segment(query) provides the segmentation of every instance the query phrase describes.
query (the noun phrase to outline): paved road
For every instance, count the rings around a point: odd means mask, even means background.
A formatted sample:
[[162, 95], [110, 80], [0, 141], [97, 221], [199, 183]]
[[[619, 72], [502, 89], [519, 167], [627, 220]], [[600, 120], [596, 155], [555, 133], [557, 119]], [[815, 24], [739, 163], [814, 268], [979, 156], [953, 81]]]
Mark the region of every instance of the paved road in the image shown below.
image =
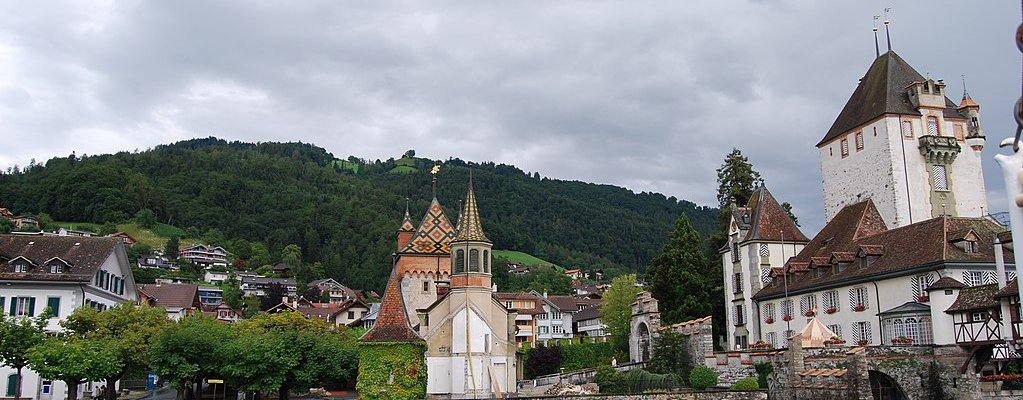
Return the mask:
[[[156, 390], [154, 394], [151, 395], [147, 393], [145, 396], [138, 398], [138, 400], [176, 400], [176, 390], [169, 386], [167, 386]], [[333, 392], [331, 396], [324, 398], [327, 399], [344, 400], [357, 398], [357, 394], [353, 391], [351, 392]], [[302, 399], [309, 400], [315, 399], [310, 397]]]

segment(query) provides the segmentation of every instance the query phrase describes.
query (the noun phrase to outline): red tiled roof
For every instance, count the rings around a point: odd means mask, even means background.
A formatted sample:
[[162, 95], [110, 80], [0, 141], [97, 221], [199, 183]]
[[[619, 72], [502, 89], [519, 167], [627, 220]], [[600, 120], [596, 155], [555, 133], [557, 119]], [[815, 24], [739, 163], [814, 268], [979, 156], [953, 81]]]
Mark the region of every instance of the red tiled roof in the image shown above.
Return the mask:
[[948, 313], [963, 312], [978, 310], [983, 310], [996, 308], [1000, 305], [995, 298], [998, 288], [996, 284], [988, 284], [961, 289], [956, 299], [950, 307], [944, 312]]
[[761, 187], [755, 191], [748, 206], [752, 210], [751, 228], [744, 241], [753, 240], [805, 242], [809, 240], [799, 229], [766, 187]]
[[1008, 281], [1006, 286], [999, 290], [994, 296], [996, 299], [999, 298], [1018, 296], [1019, 292], [1018, 289], [1017, 278]]
[[959, 289], [967, 287], [966, 285], [955, 279], [951, 277], [946, 276], [939, 279], [926, 288], [925, 291], [937, 290], [942, 289]]
[[[789, 275], [788, 293], [811, 290], [822, 285], [837, 285], [842, 282], [864, 279], [881, 274], [892, 273], [930, 264], [936, 265], [943, 262], [993, 263], [993, 249], [991, 239], [994, 234], [1005, 230], [1000, 225], [984, 218], [940, 217], [885, 231], [883, 221], [870, 200], [847, 207], [839, 212], [803, 250], [787, 264], [791, 267], [797, 266], [794, 262], [807, 262], [816, 257], [830, 257], [834, 255], [841, 260], [848, 259], [843, 253], [855, 252], [864, 246], [884, 246], [884, 254], [878, 257], [868, 266], [852, 265], [838, 274], [826, 274], [818, 278], [813, 274]], [[978, 234], [978, 253], [967, 253], [957, 246], [949, 242], [947, 233], [970, 229]], [[755, 294], [754, 298], [759, 300], [779, 297], [784, 291], [783, 285], [769, 285]]]
[[374, 327], [359, 339], [364, 342], [410, 342], [423, 340], [410, 326], [406, 313], [396, 271], [392, 270], [381, 304], [379, 313]]

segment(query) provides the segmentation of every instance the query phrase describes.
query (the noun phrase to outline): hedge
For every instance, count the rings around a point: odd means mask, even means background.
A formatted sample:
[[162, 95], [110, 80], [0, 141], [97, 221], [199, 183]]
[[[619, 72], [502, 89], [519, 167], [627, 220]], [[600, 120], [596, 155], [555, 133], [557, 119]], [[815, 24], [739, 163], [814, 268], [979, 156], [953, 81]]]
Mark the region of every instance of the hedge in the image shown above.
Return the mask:
[[356, 388], [361, 399], [372, 400], [382, 399], [399, 400], [422, 399], [426, 397], [427, 369], [425, 363], [426, 344], [422, 342], [360, 342], [359, 347], [359, 372]]

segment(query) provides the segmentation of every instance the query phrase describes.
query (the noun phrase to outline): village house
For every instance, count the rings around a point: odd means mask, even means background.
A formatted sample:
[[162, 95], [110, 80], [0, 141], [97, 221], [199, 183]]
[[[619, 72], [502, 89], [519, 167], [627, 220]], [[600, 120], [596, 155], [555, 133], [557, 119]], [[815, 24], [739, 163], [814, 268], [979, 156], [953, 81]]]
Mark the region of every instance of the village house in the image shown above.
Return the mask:
[[214, 318], [218, 320], [231, 323], [240, 321], [245, 318], [241, 310], [234, 309], [223, 303], [218, 304], [203, 304], [202, 309], [203, 315]]
[[266, 291], [270, 286], [275, 284], [282, 285], [287, 293], [288, 297], [293, 298], [297, 297], [297, 282], [292, 278], [271, 278], [253, 275], [240, 275], [240, 286], [245, 296], [253, 296], [262, 297], [266, 295]]
[[362, 296], [356, 291], [342, 284], [331, 278], [327, 278], [313, 281], [308, 284], [308, 288], [314, 288], [318, 290], [322, 293], [326, 292], [330, 304], [340, 304], [351, 299], [362, 299]]
[[118, 238], [127, 246], [133, 245], [138, 241], [134, 237], [129, 234], [125, 232], [117, 232], [106, 235], [106, 237]]
[[137, 286], [138, 294], [138, 303], [147, 305], [153, 307], [159, 307], [164, 308], [169, 319], [176, 321], [186, 316], [196, 314], [202, 312], [202, 303], [199, 296], [198, 287], [193, 284], [141, 284]]
[[295, 311], [310, 319], [318, 319], [323, 320], [332, 326], [353, 326], [358, 324], [362, 318], [370, 311], [370, 307], [357, 298], [353, 298], [338, 304], [323, 302], [313, 302], [301, 297], [297, 299], [289, 302], [283, 302], [273, 307], [266, 311], [268, 313], [274, 313], [284, 311]]
[[[137, 298], [136, 286], [123, 244], [117, 240], [106, 238], [81, 237], [0, 235], [0, 312], [15, 318], [39, 316], [48, 308], [53, 315], [46, 324], [47, 332], [57, 332], [60, 328], [59, 323], [79, 307], [91, 307], [102, 310], [127, 302], [135, 302]], [[21, 395], [24, 399], [65, 398], [67, 387], [63, 382], [43, 380], [34, 372], [26, 368], [23, 375]], [[14, 395], [13, 381], [10, 377], [16, 374], [11, 367], [0, 366], [0, 385], [8, 398]], [[89, 391], [89, 383], [80, 387], [81, 394]]]
[[57, 234], [59, 236], [65, 236], [88, 237], [92, 237], [97, 235], [93, 232], [82, 230], [78, 230], [62, 227], [58, 229]]
[[531, 346], [535, 346], [537, 337], [537, 316], [545, 313], [541, 299], [536, 295], [532, 293], [521, 292], [507, 293], [498, 292], [494, 293], [494, 297], [508, 309], [516, 312], [515, 323], [516, 330], [515, 335], [515, 342], [519, 344], [526, 343]]
[[223, 291], [221, 288], [212, 286], [204, 286], [200, 285], [197, 287], [197, 291], [200, 302], [204, 305], [215, 305], [223, 302]]
[[153, 252], [153, 253], [143, 256], [137, 259], [137, 264], [140, 269], [156, 269], [173, 270], [177, 269], [169, 259], [163, 256], [163, 254], [159, 252]]
[[607, 326], [601, 321], [601, 306], [597, 304], [588, 307], [580, 311], [573, 316], [574, 324], [574, 330], [576, 336], [583, 337], [589, 337], [594, 338], [607, 336]]

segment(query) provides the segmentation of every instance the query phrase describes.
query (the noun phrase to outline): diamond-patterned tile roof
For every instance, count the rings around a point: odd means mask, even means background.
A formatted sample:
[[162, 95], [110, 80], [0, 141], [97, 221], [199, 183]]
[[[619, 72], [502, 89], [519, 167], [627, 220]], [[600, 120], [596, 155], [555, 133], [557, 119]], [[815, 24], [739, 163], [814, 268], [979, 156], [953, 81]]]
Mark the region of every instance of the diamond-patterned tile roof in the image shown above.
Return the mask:
[[408, 207], [406, 208], [401, 226], [399, 230], [401, 232], [413, 232], [416, 230], [414, 225], [411, 219]]
[[399, 253], [412, 254], [435, 254], [446, 255], [450, 254], [450, 243], [455, 236], [455, 229], [445, 215], [441, 206], [436, 198], [434, 198], [423, 220], [408, 243], [403, 247]]
[[457, 232], [454, 241], [473, 241], [486, 242], [490, 243], [490, 241], [486, 236], [482, 228], [479, 215], [476, 198], [474, 194], [472, 182], [470, 178], [464, 207], [461, 213], [458, 223]]

